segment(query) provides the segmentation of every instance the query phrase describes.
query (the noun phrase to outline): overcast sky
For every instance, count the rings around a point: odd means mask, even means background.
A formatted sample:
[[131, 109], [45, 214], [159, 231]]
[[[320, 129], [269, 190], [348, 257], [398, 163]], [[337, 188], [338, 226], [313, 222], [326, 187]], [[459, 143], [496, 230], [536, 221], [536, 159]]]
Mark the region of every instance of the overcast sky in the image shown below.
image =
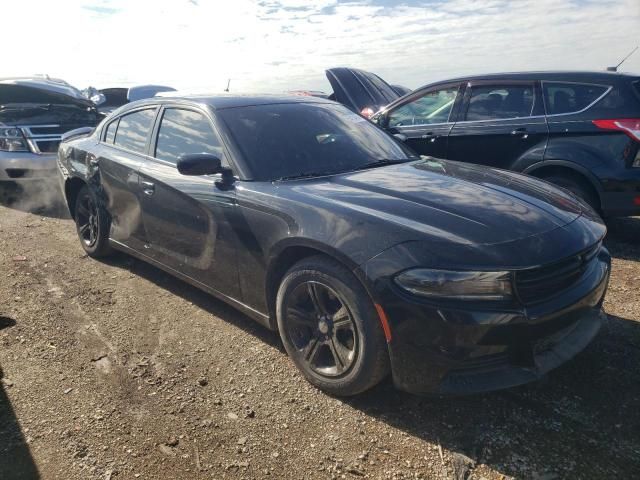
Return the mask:
[[[44, 73], [64, 79], [81, 88], [91, 85], [101, 87], [149, 83], [166, 84], [186, 91], [221, 91], [231, 77], [231, 91], [283, 91], [293, 89], [329, 89], [323, 70], [333, 66], [352, 66], [376, 72], [386, 80], [414, 88], [433, 81], [466, 74], [517, 70], [576, 69], [601, 70], [617, 62], [640, 42], [640, 0], [454, 0], [396, 1], [390, 0], [318, 1], [278, 0], [20, 0], [3, 2], [2, 27], [3, 59], [0, 76], [8, 76]], [[640, 74], [640, 50], [623, 67]]]

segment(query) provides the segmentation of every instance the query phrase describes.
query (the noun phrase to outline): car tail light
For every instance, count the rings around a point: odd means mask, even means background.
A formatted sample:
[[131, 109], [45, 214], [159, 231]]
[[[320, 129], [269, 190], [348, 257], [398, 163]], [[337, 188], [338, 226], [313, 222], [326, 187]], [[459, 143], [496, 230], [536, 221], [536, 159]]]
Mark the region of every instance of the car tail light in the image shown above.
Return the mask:
[[0, 127], [0, 151], [19, 152], [24, 152], [29, 150], [26, 140], [20, 129], [16, 127]]
[[598, 127], [602, 129], [622, 131], [634, 140], [640, 142], [640, 119], [613, 119], [593, 120], [593, 123]]
[[371, 118], [374, 114], [375, 113], [373, 109], [369, 107], [366, 107], [361, 110], [360, 115], [361, 115], [366, 118]]

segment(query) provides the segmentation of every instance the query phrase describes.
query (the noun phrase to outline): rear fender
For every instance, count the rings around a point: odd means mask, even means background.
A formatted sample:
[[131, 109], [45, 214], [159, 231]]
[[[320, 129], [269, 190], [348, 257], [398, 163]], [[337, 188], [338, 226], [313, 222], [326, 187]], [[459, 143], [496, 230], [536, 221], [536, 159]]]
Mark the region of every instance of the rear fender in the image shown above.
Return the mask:
[[523, 173], [530, 175], [537, 176], [536, 173], [540, 173], [541, 170], [550, 167], [562, 167], [577, 173], [586, 179], [600, 195], [603, 191], [602, 186], [597, 177], [588, 169], [572, 161], [566, 160], [549, 160], [547, 161], [538, 162], [526, 168]]

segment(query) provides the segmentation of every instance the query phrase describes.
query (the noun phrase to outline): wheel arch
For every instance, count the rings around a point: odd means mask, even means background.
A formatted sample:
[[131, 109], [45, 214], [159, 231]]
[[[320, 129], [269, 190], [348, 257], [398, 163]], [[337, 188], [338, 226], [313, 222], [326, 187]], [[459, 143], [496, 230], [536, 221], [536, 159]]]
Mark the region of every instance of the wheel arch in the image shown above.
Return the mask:
[[559, 160], [551, 160], [538, 163], [531, 166], [524, 170], [523, 173], [539, 178], [543, 178], [555, 175], [561, 175], [576, 179], [591, 189], [599, 204], [601, 204], [601, 198], [603, 191], [602, 187], [596, 176], [586, 168], [569, 161]]
[[282, 242], [273, 249], [268, 261], [265, 278], [265, 296], [268, 310], [270, 327], [274, 330], [277, 330], [276, 311], [275, 306], [278, 289], [282, 279], [288, 270], [296, 263], [305, 258], [320, 255], [326, 256], [340, 263], [350, 270], [354, 275], [364, 286], [366, 291], [369, 293], [369, 288], [363, 283], [361, 278], [354, 271], [357, 267], [356, 263], [343, 253], [324, 244], [307, 239], [289, 239], [286, 241]]
[[65, 181], [64, 188], [64, 192], [67, 205], [70, 214], [72, 218], [75, 218], [75, 205], [77, 197], [79, 192], [83, 186], [88, 185], [83, 179], [76, 177], [71, 177]]

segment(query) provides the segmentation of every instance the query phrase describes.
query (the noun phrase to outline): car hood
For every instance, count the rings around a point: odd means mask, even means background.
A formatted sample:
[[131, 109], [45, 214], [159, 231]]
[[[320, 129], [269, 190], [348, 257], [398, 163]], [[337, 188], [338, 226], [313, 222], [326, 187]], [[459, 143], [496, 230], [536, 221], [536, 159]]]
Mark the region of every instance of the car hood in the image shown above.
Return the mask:
[[565, 226], [580, 217], [587, 208], [575, 197], [544, 182], [515, 173], [463, 163], [432, 159], [413, 162], [329, 177], [319, 180], [301, 183], [295, 188], [299, 192], [350, 210], [355, 210], [393, 225], [394, 229], [409, 229], [414, 235], [409, 235], [406, 240], [430, 237], [430, 241], [443, 241], [469, 245], [486, 245], [503, 243], [541, 234]]
[[371, 108], [374, 112], [401, 97], [394, 88], [377, 75], [372, 73], [352, 68], [340, 67], [330, 69], [326, 71], [326, 75], [332, 87], [336, 100], [355, 112], [359, 113], [367, 108]]
[[0, 123], [19, 126], [26, 125], [56, 125], [43, 133], [56, 134], [81, 126], [96, 124], [96, 107], [91, 101], [84, 97], [73, 87], [61, 81], [56, 81], [41, 79], [0, 79]]

